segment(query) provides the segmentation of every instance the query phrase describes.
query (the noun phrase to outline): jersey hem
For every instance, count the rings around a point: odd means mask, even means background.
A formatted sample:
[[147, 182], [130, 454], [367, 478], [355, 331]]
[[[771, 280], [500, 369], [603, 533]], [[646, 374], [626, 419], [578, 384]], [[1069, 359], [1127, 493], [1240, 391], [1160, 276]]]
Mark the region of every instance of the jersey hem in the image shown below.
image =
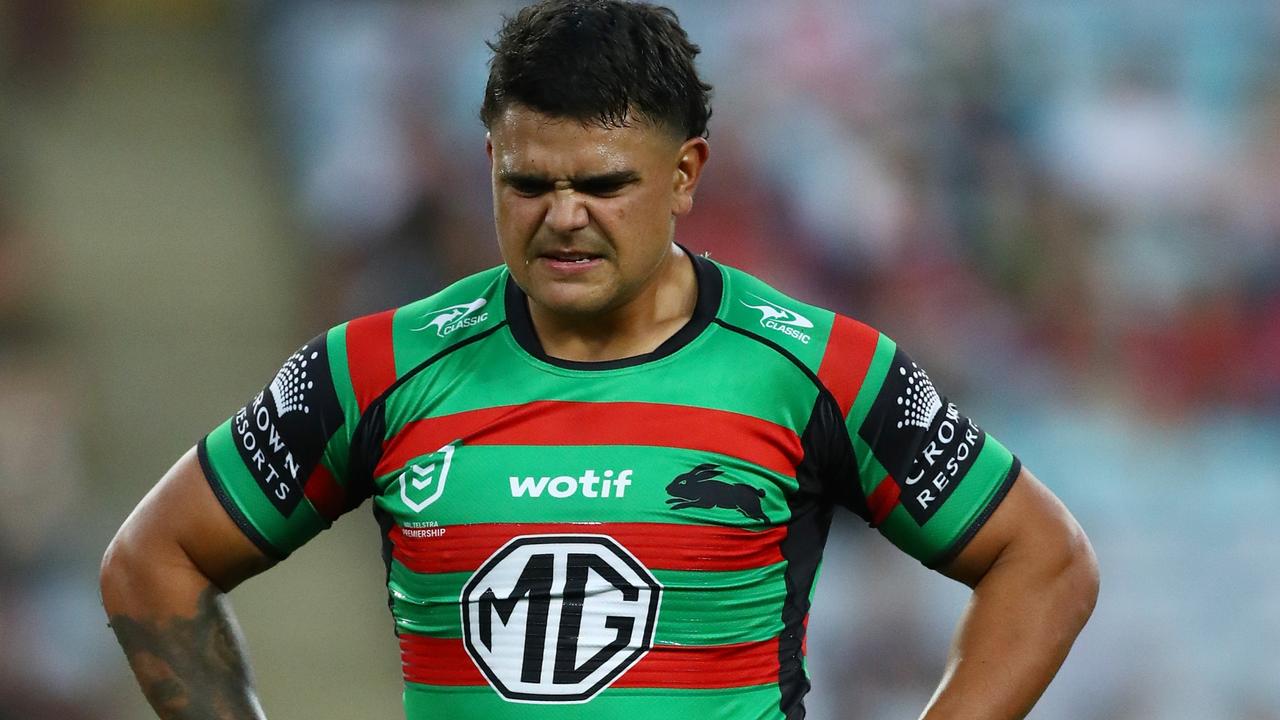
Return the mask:
[[955, 559], [985, 524], [1012, 487], [1021, 470], [1020, 460], [1014, 455], [1011, 467], [1006, 476], [981, 512], [961, 536], [956, 539], [948, 549], [931, 561], [925, 564], [928, 568], [936, 570]]
[[204, 475], [218, 501], [236, 525], [256, 547], [273, 560], [280, 561], [286, 559], [289, 553], [283, 553], [269, 542], [252, 524], [230, 496], [208, 458], [206, 439], [202, 438], [197, 445], [197, 455]]

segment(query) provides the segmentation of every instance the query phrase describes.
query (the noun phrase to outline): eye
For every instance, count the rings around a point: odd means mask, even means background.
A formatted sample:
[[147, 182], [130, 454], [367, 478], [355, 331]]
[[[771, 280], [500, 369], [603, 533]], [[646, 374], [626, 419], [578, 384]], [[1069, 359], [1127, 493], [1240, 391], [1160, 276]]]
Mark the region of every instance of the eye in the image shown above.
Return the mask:
[[618, 194], [628, 184], [624, 182], [608, 181], [600, 182], [588, 182], [577, 185], [576, 189], [580, 192], [598, 197], [612, 197]]
[[512, 191], [521, 196], [530, 198], [539, 196], [544, 194], [552, 189], [552, 184], [548, 182], [529, 178], [514, 177], [507, 180], [507, 185]]

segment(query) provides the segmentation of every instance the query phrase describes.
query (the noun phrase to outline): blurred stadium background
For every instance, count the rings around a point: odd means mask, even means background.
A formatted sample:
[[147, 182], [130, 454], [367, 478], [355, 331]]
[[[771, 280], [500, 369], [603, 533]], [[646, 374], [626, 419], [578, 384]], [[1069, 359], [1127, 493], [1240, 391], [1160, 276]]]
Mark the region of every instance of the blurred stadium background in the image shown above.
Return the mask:
[[[677, 231], [683, 243], [749, 269], [798, 296], [854, 314], [895, 336], [954, 398], [1062, 496], [1090, 533], [1103, 565], [1099, 610], [1033, 717], [1042, 720], [1274, 720], [1280, 717], [1280, 165], [1280, 7], [1271, 0], [927, 0], [688, 0], [671, 2], [704, 52], [702, 70], [716, 88], [712, 161], [694, 213]], [[150, 718], [98, 609], [95, 568], [107, 540], [131, 507], [177, 456], [259, 389], [294, 347], [336, 321], [426, 295], [456, 276], [496, 263], [478, 105], [498, 15], [519, 4], [505, 1], [241, 0], [3, 0], [0, 4], [0, 720]], [[400, 683], [374, 524], [362, 508], [278, 568], [234, 593], [271, 718], [399, 718]], [[921, 568], [849, 518], [834, 531], [811, 625], [812, 718], [913, 718], [936, 682], [966, 590]]]

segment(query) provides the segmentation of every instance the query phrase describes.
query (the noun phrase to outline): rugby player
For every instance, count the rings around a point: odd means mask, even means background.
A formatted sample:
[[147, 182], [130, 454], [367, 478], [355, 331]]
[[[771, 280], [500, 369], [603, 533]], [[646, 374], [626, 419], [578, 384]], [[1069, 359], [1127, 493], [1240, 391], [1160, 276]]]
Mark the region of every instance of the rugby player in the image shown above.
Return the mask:
[[261, 392], [176, 462], [123, 524], [103, 559], [103, 604], [142, 690], [161, 718], [264, 718], [225, 593], [288, 556], [346, 512], [369, 500], [383, 540], [389, 599], [402, 654], [407, 718], [723, 718], [800, 719], [808, 685], [803, 656], [809, 600], [833, 511], [851, 510], [911, 557], [973, 588], [936, 694], [921, 700], [924, 718], [1017, 718], [1026, 715], [1058, 669], [1095, 604], [1099, 577], [1089, 542], [1069, 512], [1017, 459], [935, 388], [927, 373], [887, 336], [853, 319], [804, 302], [675, 243], [675, 220], [689, 213], [708, 156], [709, 88], [695, 71], [696, 48], [668, 9], [620, 0], [543, 0], [508, 19], [496, 39], [482, 108], [502, 266], [464, 279], [422, 301], [332, 327], [295, 352]]

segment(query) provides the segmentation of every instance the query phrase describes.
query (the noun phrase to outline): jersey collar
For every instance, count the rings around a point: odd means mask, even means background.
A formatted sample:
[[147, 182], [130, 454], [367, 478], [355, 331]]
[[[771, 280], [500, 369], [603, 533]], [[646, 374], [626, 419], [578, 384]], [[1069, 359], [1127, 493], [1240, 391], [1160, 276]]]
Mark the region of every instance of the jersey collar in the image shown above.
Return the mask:
[[723, 281], [719, 268], [711, 261], [680, 246], [694, 266], [698, 296], [692, 316], [682, 327], [652, 352], [614, 360], [585, 362], [555, 358], [546, 354], [533, 326], [526, 295], [508, 273], [504, 298], [506, 316], [513, 337], [526, 352], [541, 361], [557, 367], [580, 370], [609, 370], [634, 366], [655, 361], [673, 354], [697, 337], [711, 322], [717, 314], [721, 300]]

